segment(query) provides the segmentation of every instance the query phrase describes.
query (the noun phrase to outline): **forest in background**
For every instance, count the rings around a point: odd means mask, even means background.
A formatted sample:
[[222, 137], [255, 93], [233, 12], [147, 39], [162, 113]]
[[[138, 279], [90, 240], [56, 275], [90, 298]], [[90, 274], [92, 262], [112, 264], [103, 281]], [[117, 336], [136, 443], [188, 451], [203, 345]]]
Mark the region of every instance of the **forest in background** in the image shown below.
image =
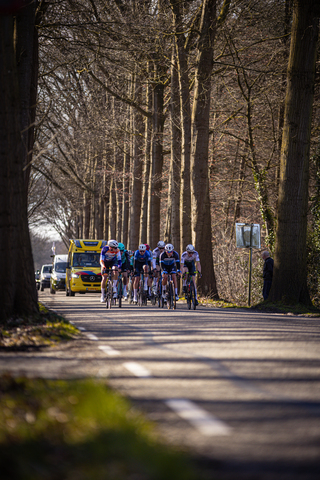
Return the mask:
[[[190, 133], [193, 107], [198, 99], [197, 81], [201, 62], [201, 35], [202, 1], [141, 1], [59, 0], [40, 3], [38, 30], [39, 36], [39, 78], [35, 140], [29, 190], [29, 225], [52, 224], [67, 245], [69, 238], [116, 238], [135, 250], [140, 242], [149, 243], [153, 249], [159, 239], [170, 241], [181, 254], [187, 243], [194, 243], [204, 264], [210, 263], [208, 248], [213, 250], [214, 273], [220, 298], [245, 303], [247, 275], [248, 252], [235, 247], [234, 227], [237, 221], [262, 224], [262, 246], [273, 250], [276, 226], [282, 132], [292, 16], [292, 2], [288, 0], [207, 2], [214, 16], [213, 63], [202, 79], [210, 78], [209, 87], [210, 101], [208, 138], [203, 140], [198, 162], [192, 164]], [[310, 258], [309, 289], [314, 302], [319, 296], [319, 118], [319, 81], [315, 86], [311, 141], [308, 229], [308, 251]], [[254, 252], [254, 301], [261, 300], [261, 261], [258, 252]], [[200, 215], [194, 202], [195, 198], [205, 206]]]
[[[176, 90], [175, 23], [170, 2], [59, 2], [48, 4], [40, 30], [40, 65], [38, 114], [41, 124], [37, 129], [35, 158], [30, 193], [30, 223], [48, 222], [54, 225], [66, 243], [70, 237], [110, 238], [115, 237], [134, 250], [140, 241], [154, 245], [158, 238], [171, 241], [180, 253], [186, 245], [180, 246], [180, 194], [184, 184], [181, 154], [180, 100]], [[235, 248], [234, 222], [260, 223], [263, 227], [263, 246], [272, 246], [265, 236], [273, 237], [276, 214], [284, 98], [290, 38], [290, 2], [257, 2], [236, 2], [217, 28], [211, 95], [209, 148], [210, 200], [214, 262], [219, 295], [233, 301], [245, 292], [247, 253]], [[191, 105], [194, 85], [195, 43], [190, 40], [201, 2], [177, 2], [183, 7], [179, 13], [185, 43], [189, 40], [187, 52], [189, 91]], [[161, 88], [160, 134], [163, 138], [162, 151], [158, 157], [153, 140], [157, 126], [154, 109], [156, 87]], [[316, 186], [318, 168], [316, 151], [318, 142], [316, 93], [313, 135], [311, 185]], [[159, 220], [151, 213], [154, 194], [159, 200]], [[159, 237], [151, 238], [151, 223], [159, 223]], [[259, 255], [255, 255], [255, 266], [260, 269]], [[310, 214], [310, 229], [316, 218]], [[256, 295], [260, 295], [260, 284], [258, 280]]]

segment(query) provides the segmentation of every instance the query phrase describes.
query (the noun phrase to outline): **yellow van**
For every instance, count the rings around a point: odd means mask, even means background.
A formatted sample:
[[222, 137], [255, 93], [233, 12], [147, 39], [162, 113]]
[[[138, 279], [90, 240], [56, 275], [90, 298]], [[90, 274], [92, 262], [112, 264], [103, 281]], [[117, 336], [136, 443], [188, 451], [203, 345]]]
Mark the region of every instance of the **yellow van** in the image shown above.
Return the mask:
[[71, 239], [68, 254], [68, 258], [66, 272], [66, 296], [74, 296], [76, 292], [82, 293], [83, 294], [87, 292], [101, 292], [101, 278], [100, 255], [102, 249], [108, 242], [101, 240]]

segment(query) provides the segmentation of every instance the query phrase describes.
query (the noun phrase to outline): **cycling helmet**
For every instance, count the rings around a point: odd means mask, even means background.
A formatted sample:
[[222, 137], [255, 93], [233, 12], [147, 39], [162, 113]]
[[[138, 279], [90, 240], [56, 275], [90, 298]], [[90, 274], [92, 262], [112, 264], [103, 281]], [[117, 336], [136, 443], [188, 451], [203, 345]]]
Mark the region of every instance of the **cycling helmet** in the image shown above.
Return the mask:
[[147, 244], [145, 244], [147, 251], [151, 250], [150, 249], [150, 246]]
[[174, 246], [171, 244], [169, 243], [165, 245], [165, 250], [168, 252], [173, 252], [174, 250]]
[[147, 249], [147, 248], [145, 244], [140, 244], [138, 250], [141, 251], [145, 252]]
[[109, 247], [118, 248], [118, 242], [115, 240], [110, 240], [109, 239], [108, 244]]
[[128, 253], [130, 257], [135, 253], [131, 250], [128, 250]]
[[187, 244], [186, 251], [189, 252], [194, 252], [195, 250], [194, 246], [190, 244], [188, 246]]
[[118, 246], [118, 247], [120, 251], [124, 251], [125, 249], [125, 245], [123, 243], [119, 243]]
[[163, 241], [159, 241], [157, 245], [158, 248], [165, 248], [165, 242]]

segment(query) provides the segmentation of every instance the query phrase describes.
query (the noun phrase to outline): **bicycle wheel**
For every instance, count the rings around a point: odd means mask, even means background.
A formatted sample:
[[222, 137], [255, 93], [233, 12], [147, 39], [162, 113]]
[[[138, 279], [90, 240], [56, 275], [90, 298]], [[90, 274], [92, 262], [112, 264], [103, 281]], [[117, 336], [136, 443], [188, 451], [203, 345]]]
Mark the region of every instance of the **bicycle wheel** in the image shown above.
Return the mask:
[[190, 282], [190, 287], [191, 299], [192, 309], [195, 310], [196, 308], [196, 302], [195, 293], [195, 289], [193, 281]]
[[132, 297], [133, 289], [133, 283], [131, 277], [130, 278], [128, 285], [127, 292], [129, 304], [131, 304], [133, 299]]
[[109, 280], [108, 281], [106, 292], [106, 308], [111, 309], [113, 299], [113, 295], [112, 282], [113, 281]]
[[162, 291], [162, 286], [161, 279], [159, 279], [157, 293], [158, 301], [158, 305], [159, 309], [161, 307]]
[[172, 306], [172, 286], [171, 281], [170, 283], [169, 281], [167, 289], [168, 288], [167, 292], [168, 290], [167, 303], [167, 307], [169, 310]]
[[118, 307], [121, 308], [122, 304], [122, 294], [123, 290], [122, 283], [122, 279], [120, 278], [119, 277], [117, 290], [118, 298]]
[[175, 309], [176, 309], [176, 298], [174, 284], [172, 284], [172, 293], [173, 291], [172, 298], [172, 308]]
[[187, 287], [186, 285], [187, 291], [186, 296], [187, 304], [189, 311], [191, 308], [192, 298], [191, 287], [189, 282], [187, 282]]

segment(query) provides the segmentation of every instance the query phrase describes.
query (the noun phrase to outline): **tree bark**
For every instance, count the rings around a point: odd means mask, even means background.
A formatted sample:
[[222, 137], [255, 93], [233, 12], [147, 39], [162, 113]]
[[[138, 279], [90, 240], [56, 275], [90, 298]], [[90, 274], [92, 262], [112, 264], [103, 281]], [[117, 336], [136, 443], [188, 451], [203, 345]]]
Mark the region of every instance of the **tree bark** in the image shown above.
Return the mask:
[[192, 228], [192, 242], [202, 258], [202, 277], [199, 286], [203, 294], [218, 295], [214, 270], [212, 249], [211, 216], [209, 189], [209, 171], [208, 158], [210, 101], [211, 85], [211, 75], [213, 67], [213, 50], [216, 22], [216, 0], [204, 0], [202, 7], [202, 13], [200, 29], [200, 37], [198, 45], [197, 67], [195, 77], [195, 83], [194, 100], [192, 114], [191, 173]]
[[319, 3], [315, 0], [295, 0], [293, 7], [293, 18], [290, 51], [287, 76], [287, 85], [280, 168], [280, 180], [278, 210], [278, 226], [277, 230], [273, 282], [268, 300], [292, 304], [298, 303], [311, 304], [307, 287], [306, 246], [308, 193], [310, 138], [317, 45], [319, 28]]
[[180, 97], [181, 134], [181, 162], [180, 185], [180, 240], [181, 248], [184, 249], [190, 242], [192, 234], [191, 231], [191, 201], [190, 178], [191, 131], [191, 110], [190, 103], [189, 80], [187, 54], [185, 47], [185, 35], [182, 33], [183, 31], [180, 7], [180, 3], [174, 0], [170, 0], [173, 13], [174, 26], [176, 43], [178, 72]]
[[[137, 249], [139, 244], [141, 204], [142, 190], [143, 141], [144, 135], [144, 127], [142, 114], [134, 109], [133, 116], [133, 130], [135, 134], [134, 141], [132, 163], [132, 182], [130, 212], [129, 243], [132, 249]], [[136, 76], [136, 81], [134, 82], [135, 88], [135, 99], [137, 103], [141, 103], [141, 87], [139, 79]]]
[[172, 55], [171, 80], [171, 103], [170, 107], [171, 113], [171, 153], [169, 179], [166, 228], [164, 238], [165, 241], [173, 244], [176, 251], [180, 252], [180, 181], [181, 159], [181, 140], [180, 117], [179, 83], [176, 59], [176, 54], [174, 51]]
[[164, 118], [163, 114], [164, 98], [164, 83], [161, 81], [163, 72], [159, 71], [156, 66], [155, 73], [159, 80], [154, 86], [153, 91], [153, 121], [152, 144], [152, 181], [151, 186], [150, 209], [150, 245], [152, 246], [156, 245], [160, 238], [160, 210], [162, 183], [163, 151], [163, 132]]
[[[24, 89], [22, 76], [17, 66], [15, 44], [15, 18], [10, 15], [2, 15], [0, 19], [0, 90], [2, 102], [0, 113], [0, 259], [1, 271], [5, 273], [2, 277], [0, 285], [0, 322], [15, 316], [22, 315], [26, 316], [38, 313], [37, 296], [34, 277], [33, 260], [27, 220], [27, 187], [24, 169], [26, 165], [26, 150], [21, 133], [23, 125], [29, 126], [25, 119], [26, 111], [30, 106], [30, 88], [32, 73], [32, 67], [24, 77], [24, 81], [28, 83]], [[24, 6], [26, 13], [20, 20], [19, 30], [25, 37], [25, 47], [28, 52], [33, 51], [34, 43], [35, 13], [35, 3], [31, 3]]]

